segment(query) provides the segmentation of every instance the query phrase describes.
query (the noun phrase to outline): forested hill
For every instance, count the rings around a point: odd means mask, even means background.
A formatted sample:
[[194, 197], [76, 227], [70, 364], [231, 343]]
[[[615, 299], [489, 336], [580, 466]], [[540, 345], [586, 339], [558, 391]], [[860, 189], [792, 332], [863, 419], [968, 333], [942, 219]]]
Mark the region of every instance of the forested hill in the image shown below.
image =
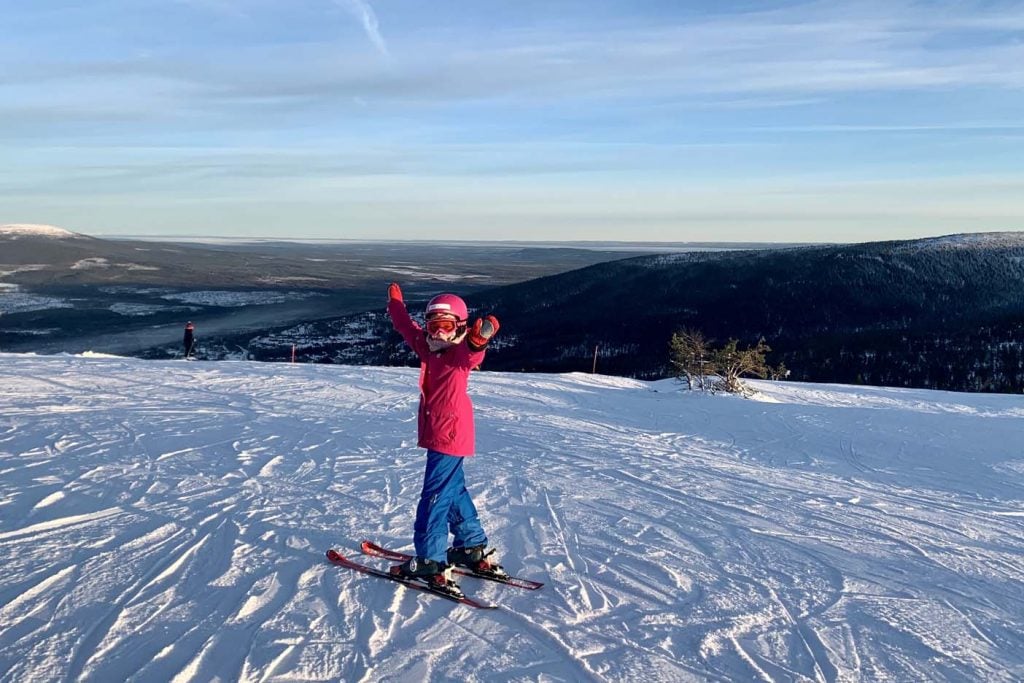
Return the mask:
[[[735, 337], [745, 346], [763, 337], [772, 348], [770, 365], [784, 363], [796, 380], [979, 391], [1021, 392], [1024, 386], [1024, 233], [985, 233], [907, 241], [743, 251], [680, 253], [616, 260], [517, 284], [470, 293], [457, 282], [438, 283], [432, 293], [446, 288], [464, 293], [475, 315], [494, 311], [503, 324], [486, 362], [487, 369], [536, 372], [591, 371], [596, 346], [598, 372], [648, 379], [668, 376], [668, 344], [673, 332], [683, 329], [699, 330], [717, 345]], [[416, 362], [388, 323], [382, 304], [373, 311], [230, 338], [203, 340], [202, 357], [288, 360], [294, 344], [300, 361], [387, 365]], [[424, 292], [407, 295], [409, 310], [418, 315], [426, 301]], [[152, 357], [168, 357], [178, 349], [156, 349]]]
[[917, 240], [762, 251], [673, 254], [615, 261], [499, 289], [474, 297], [471, 303], [481, 310], [493, 310], [501, 316], [506, 342], [490, 354], [488, 366], [495, 369], [541, 371], [589, 370], [598, 346], [598, 369], [603, 372], [651, 378], [667, 373], [667, 344], [674, 330], [692, 328], [721, 343], [731, 337], [750, 344], [763, 337], [774, 350], [768, 360], [790, 367], [792, 379], [965, 390], [1020, 391], [1024, 386], [1024, 234], [988, 233]]

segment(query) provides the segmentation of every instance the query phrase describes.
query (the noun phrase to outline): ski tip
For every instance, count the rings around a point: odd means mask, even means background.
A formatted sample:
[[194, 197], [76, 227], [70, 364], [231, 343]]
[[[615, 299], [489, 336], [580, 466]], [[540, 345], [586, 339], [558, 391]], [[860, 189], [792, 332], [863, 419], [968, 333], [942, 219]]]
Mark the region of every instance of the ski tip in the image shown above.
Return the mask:
[[328, 560], [333, 561], [337, 561], [344, 558], [337, 550], [331, 548], [326, 551], [326, 556]]

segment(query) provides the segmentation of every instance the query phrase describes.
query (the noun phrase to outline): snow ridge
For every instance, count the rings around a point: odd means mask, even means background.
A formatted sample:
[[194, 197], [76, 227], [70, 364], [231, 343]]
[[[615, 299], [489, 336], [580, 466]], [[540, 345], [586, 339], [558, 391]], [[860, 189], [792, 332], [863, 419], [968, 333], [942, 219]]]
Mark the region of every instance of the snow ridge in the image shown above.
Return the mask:
[[40, 237], [54, 239], [64, 239], [81, 237], [80, 235], [65, 229], [51, 225], [35, 224], [0, 224], [0, 237], [4, 237], [15, 239], [29, 237]]
[[945, 249], [987, 249], [1010, 248], [1024, 248], [1024, 232], [987, 232], [985, 233], [968, 233], [947, 235], [916, 240], [906, 245], [905, 249], [920, 250], [936, 248]]

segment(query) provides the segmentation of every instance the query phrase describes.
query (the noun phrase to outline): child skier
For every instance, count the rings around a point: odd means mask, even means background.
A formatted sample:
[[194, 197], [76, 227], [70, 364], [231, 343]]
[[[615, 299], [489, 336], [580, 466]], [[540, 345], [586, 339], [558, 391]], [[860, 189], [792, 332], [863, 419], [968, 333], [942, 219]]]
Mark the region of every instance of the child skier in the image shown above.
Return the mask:
[[[450, 578], [449, 566], [460, 565], [478, 571], [502, 573], [500, 566], [490, 563], [484, 550], [487, 539], [464, 481], [463, 458], [474, 454], [474, 427], [472, 405], [467, 390], [470, 371], [483, 361], [487, 344], [499, 328], [498, 320], [491, 314], [468, 327], [468, 310], [464, 301], [454, 294], [441, 294], [430, 300], [426, 308], [426, 331], [413, 321], [406, 308], [399, 285], [393, 282], [388, 289], [388, 312], [395, 328], [421, 361], [418, 445], [427, 449], [426, 468], [414, 526], [415, 557], [391, 568], [393, 573], [422, 580], [432, 587], [458, 593], [458, 587]], [[448, 531], [454, 536], [453, 546], [448, 548]]]

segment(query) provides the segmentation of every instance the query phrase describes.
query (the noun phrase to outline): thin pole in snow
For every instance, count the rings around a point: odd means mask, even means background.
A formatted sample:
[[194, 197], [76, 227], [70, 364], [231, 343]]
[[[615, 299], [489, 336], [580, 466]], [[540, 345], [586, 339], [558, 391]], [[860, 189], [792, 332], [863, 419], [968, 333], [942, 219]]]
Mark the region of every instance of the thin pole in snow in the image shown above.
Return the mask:
[[291, 354], [291, 363], [295, 363], [296, 361], [296, 345], [294, 344], [292, 345]]
[[596, 370], [598, 351], [599, 346], [595, 345], [594, 355], [593, 359], [592, 374], [596, 374]]

